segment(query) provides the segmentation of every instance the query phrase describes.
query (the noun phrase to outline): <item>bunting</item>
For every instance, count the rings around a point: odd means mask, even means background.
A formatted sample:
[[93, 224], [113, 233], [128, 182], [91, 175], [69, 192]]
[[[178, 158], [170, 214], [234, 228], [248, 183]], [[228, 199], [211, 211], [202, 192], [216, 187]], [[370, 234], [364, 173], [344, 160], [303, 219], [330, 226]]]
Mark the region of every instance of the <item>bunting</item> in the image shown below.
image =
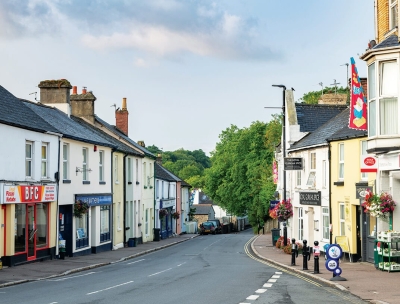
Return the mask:
[[353, 57], [350, 58], [351, 64], [351, 77], [350, 100], [350, 111], [349, 124], [349, 128], [360, 130], [367, 130], [367, 101], [364, 96], [364, 92], [362, 87], [356, 66]]

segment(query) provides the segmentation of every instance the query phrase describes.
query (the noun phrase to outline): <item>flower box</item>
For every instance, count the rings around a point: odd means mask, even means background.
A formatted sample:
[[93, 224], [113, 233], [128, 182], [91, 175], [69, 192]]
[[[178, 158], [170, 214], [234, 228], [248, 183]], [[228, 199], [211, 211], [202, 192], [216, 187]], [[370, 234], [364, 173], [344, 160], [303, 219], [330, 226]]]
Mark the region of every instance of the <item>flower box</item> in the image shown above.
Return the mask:
[[392, 266], [391, 264], [390, 271], [400, 271], [400, 264], [393, 264]]

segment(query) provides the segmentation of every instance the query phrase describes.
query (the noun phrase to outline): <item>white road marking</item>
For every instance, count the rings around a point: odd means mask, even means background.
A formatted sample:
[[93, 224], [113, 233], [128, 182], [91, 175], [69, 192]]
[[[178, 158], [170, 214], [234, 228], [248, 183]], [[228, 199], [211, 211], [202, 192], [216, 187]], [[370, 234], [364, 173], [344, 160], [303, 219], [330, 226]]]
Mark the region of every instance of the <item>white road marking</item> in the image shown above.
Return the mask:
[[254, 292], [258, 293], [263, 293], [267, 291], [267, 289], [259, 289]]
[[259, 296], [257, 295], [252, 295], [246, 298], [248, 300], [255, 300], [259, 298]]
[[178, 268], [180, 266], [187, 263], [185, 261], [184, 263], [177, 265]]
[[46, 281], [60, 281], [76, 278], [85, 276], [97, 273], [95, 272], [90, 272], [85, 274], [73, 276], [60, 278], [58, 279], [49, 279]]
[[130, 281], [125, 283], [124, 283], [110, 287], [96, 291], [88, 293], [85, 295], [89, 295], [97, 293], [108, 290], [118, 287], [129, 284], [134, 282], [135, 281]]
[[262, 286], [268, 288], [272, 287], [273, 284], [266, 283]]
[[282, 274], [282, 272], [275, 272], [275, 274]]
[[278, 280], [276, 279], [269, 279], [268, 282], [270, 283], [274, 283]]
[[59, 302], [50, 302], [52, 303], [48, 303], [51, 304], [57, 304]]
[[276, 279], [280, 278], [280, 275], [274, 275], [270, 278]]
[[170, 270], [173, 268], [170, 268], [165, 270], [149, 275], [149, 277], [152, 276], [165, 272]]
[[140, 260], [128, 263], [127, 264], [127, 265], [132, 264], [143, 261], [146, 259], [142, 259]]

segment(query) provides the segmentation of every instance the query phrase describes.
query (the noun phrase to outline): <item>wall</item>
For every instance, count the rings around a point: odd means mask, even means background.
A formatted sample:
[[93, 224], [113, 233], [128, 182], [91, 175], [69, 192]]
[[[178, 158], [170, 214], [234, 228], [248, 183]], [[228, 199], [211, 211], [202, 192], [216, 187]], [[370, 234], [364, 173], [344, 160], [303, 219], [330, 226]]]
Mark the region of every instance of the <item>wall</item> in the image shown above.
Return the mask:
[[[124, 160], [124, 153], [114, 152], [113, 159], [117, 156], [117, 167], [118, 165], [117, 177], [113, 174], [113, 223], [112, 221], [113, 229], [113, 246], [116, 248], [120, 248], [124, 247], [123, 218], [124, 193], [124, 168], [123, 164]], [[112, 165], [115, 166], [115, 164]]]

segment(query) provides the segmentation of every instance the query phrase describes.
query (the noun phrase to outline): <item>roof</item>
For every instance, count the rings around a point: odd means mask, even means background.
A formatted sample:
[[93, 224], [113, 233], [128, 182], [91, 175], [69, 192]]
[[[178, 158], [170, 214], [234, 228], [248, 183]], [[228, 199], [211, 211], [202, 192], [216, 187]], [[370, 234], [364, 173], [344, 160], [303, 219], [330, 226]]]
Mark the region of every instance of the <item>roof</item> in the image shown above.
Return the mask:
[[48, 131], [56, 133], [60, 133], [58, 129], [55, 128], [48, 123], [39, 115], [34, 112], [28, 107], [25, 104], [22, 100], [16, 97], [3, 87], [0, 84], [0, 123], [30, 130], [44, 133]]
[[400, 46], [399, 39], [397, 35], [392, 35], [388, 37], [380, 43], [374, 46], [372, 49], [378, 49], [390, 47], [396, 47]]
[[93, 132], [95, 133], [102, 138], [103, 138], [115, 146], [118, 151], [129, 154], [134, 155], [139, 157], [143, 157], [143, 154], [125, 144], [112, 136], [104, 132], [95, 126], [94, 126], [80, 118], [73, 116], [71, 116], [72, 119], [84, 127], [89, 129]]
[[211, 204], [212, 206], [213, 202], [204, 192], [200, 191], [199, 194], [199, 204]]
[[142, 151], [145, 155], [151, 158], [156, 159], [156, 156], [152, 153], [143, 147], [138, 144], [127, 136], [115, 126], [111, 125], [97, 116], [96, 114], [95, 116], [95, 120], [97, 121], [108, 129], [108, 130], [121, 137], [128, 142], [134, 146], [138, 149]]
[[[296, 150], [312, 146], [323, 145], [327, 145], [327, 139], [332, 137], [335, 133], [343, 129], [348, 126], [349, 118], [349, 108], [347, 108], [341, 112], [341, 113], [330, 120], [313, 132], [304, 137], [300, 140], [289, 147], [288, 151]], [[353, 132], [350, 128], [350, 130], [343, 130], [350, 134], [354, 134], [357, 132]]]
[[63, 134], [63, 137], [68, 138], [75, 140], [89, 143], [102, 146], [115, 147], [114, 144], [100, 136], [92, 130], [78, 123], [66, 114], [56, 108], [51, 107], [38, 103], [34, 103], [29, 101], [23, 100], [23, 104], [39, 116], [55, 129], [57, 133]]
[[196, 215], [202, 215], [209, 214], [211, 208], [213, 208], [212, 205], [213, 204], [193, 204], [192, 207], [197, 209], [196, 210], [194, 213]]
[[340, 113], [347, 108], [347, 105], [337, 105], [319, 104], [315, 104], [295, 103], [298, 125], [300, 125], [300, 132], [313, 132], [325, 123]]
[[172, 177], [168, 170], [166, 169], [156, 162], [155, 165], [155, 177], [164, 180], [174, 182], [176, 182], [176, 179]]

